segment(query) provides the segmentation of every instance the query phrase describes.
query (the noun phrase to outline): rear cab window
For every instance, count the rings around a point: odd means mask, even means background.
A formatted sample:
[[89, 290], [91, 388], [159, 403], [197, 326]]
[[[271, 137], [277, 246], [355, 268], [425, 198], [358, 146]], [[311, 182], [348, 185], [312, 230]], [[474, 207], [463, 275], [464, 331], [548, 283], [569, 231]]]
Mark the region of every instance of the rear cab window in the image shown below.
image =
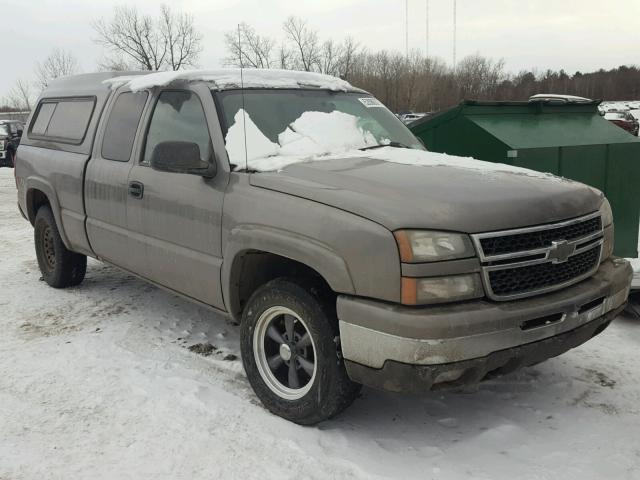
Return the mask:
[[87, 129], [92, 116], [95, 104], [95, 97], [80, 97], [78, 98], [44, 99], [40, 104], [30, 129], [30, 136], [36, 138], [51, 139], [63, 143], [81, 144], [86, 134]]

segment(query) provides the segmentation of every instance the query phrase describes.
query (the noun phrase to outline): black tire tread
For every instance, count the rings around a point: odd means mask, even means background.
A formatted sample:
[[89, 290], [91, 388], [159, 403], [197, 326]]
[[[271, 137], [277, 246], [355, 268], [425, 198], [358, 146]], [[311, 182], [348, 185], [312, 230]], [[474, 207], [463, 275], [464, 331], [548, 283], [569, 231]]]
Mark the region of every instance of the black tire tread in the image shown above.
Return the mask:
[[[75, 286], [81, 283], [85, 277], [87, 265], [87, 256], [73, 252], [67, 249], [62, 240], [52, 211], [50, 205], [43, 205], [37, 211], [34, 226], [34, 240], [36, 247], [36, 251], [38, 262], [43, 278], [51, 287], [58, 288], [65, 288]], [[39, 243], [38, 233], [38, 229], [47, 224], [51, 229], [53, 234], [56, 263], [54, 270], [49, 272], [44, 268], [42, 247]]]
[[[311, 425], [332, 418], [350, 405], [358, 396], [362, 386], [351, 381], [347, 375], [338, 345], [332, 342], [339, 338], [339, 331], [335, 308], [335, 299], [316, 283], [311, 281], [301, 281], [297, 279], [277, 278], [258, 288], [248, 301], [243, 313], [241, 328], [241, 337], [242, 357], [248, 379], [257, 395], [268, 410], [275, 414], [301, 425]], [[316, 377], [315, 385], [307, 395], [300, 400], [290, 401], [279, 398], [264, 384], [253, 359], [252, 333], [255, 322], [264, 308], [280, 302], [289, 306], [297, 307], [296, 311], [303, 310], [310, 314], [304, 317], [309, 327], [317, 330], [321, 338], [313, 339], [323, 343], [322, 349], [328, 356], [323, 373]], [[335, 347], [335, 362], [331, 361], [334, 354]]]

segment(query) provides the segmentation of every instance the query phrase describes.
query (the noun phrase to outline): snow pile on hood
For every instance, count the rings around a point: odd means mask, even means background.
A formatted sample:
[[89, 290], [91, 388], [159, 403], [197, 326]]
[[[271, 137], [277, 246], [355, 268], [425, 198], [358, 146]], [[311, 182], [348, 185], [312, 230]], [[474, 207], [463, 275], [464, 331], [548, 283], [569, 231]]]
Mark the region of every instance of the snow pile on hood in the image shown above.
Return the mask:
[[126, 85], [133, 91], [137, 91], [155, 87], [164, 87], [176, 81], [203, 81], [212, 83], [214, 89], [223, 89], [240, 88], [243, 83], [245, 88], [299, 88], [310, 87], [335, 91], [360, 91], [347, 82], [335, 77], [318, 73], [271, 69], [244, 69], [241, 76], [240, 69], [218, 69], [216, 70], [188, 70], [156, 72], [144, 75], [122, 76], [105, 80], [104, 83], [110, 84], [116, 87]]
[[292, 164], [315, 161], [354, 158], [366, 158], [406, 165], [426, 167], [444, 166], [476, 170], [483, 173], [506, 172], [541, 178], [560, 179], [553, 175], [499, 163], [486, 162], [467, 157], [450, 156], [446, 154], [406, 148], [384, 147], [363, 151], [359, 148], [379, 145], [373, 135], [359, 127], [357, 117], [338, 111], [329, 113], [319, 112], [305, 112], [283, 132], [278, 135], [278, 143], [271, 142], [260, 130], [252, 120], [249, 114], [240, 109], [234, 118], [234, 124], [229, 128], [226, 138], [226, 146], [230, 162], [240, 168], [245, 166], [245, 141], [243, 127], [246, 128], [246, 157], [249, 169], [259, 171], [278, 171]]
[[371, 133], [358, 126], [358, 117], [337, 111], [329, 113], [309, 111], [304, 113], [285, 130], [278, 135], [278, 143], [271, 142], [260, 130], [251, 118], [250, 114], [240, 109], [234, 118], [234, 123], [228, 131], [226, 138], [226, 147], [231, 163], [241, 166], [245, 165], [245, 139], [243, 129], [246, 128], [246, 158], [251, 169], [263, 171], [279, 170], [290, 164], [302, 162], [309, 159], [321, 158], [331, 154], [346, 154], [363, 147], [377, 145], [377, 141]]

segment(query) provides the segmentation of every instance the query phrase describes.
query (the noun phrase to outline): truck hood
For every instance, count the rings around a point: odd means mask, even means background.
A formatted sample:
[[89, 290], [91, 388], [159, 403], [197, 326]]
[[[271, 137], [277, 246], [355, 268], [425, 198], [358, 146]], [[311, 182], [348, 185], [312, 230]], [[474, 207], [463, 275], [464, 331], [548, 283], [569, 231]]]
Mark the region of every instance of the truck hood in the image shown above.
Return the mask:
[[[251, 175], [251, 185], [304, 198], [344, 210], [374, 221], [392, 230], [403, 228], [423, 228], [475, 233], [523, 227], [559, 221], [591, 213], [599, 209], [603, 196], [599, 191], [580, 183], [551, 175], [504, 165], [426, 152], [386, 148], [379, 150], [292, 164], [277, 172], [264, 172]], [[414, 161], [417, 155], [423, 155], [428, 161]]]

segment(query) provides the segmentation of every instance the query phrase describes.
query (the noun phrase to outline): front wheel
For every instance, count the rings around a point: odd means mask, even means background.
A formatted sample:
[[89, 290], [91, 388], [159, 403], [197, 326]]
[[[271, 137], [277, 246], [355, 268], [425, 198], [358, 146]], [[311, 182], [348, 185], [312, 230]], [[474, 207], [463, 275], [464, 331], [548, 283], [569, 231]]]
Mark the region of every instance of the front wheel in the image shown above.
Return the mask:
[[306, 288], [290, 280], [276, 279], [262, 286], [254, 293], [245, 307], [241, 328], [241, 346], [243, 363], [249, 381], [259, 399], [273, 413], [298, 424], [312, 424], [331, 418], [351, 404], [360, 390], [360, 386], [348, 378], [340, 352], [337, 320], [330, 302], [322, 299], [317, 290], [312, 287]]

